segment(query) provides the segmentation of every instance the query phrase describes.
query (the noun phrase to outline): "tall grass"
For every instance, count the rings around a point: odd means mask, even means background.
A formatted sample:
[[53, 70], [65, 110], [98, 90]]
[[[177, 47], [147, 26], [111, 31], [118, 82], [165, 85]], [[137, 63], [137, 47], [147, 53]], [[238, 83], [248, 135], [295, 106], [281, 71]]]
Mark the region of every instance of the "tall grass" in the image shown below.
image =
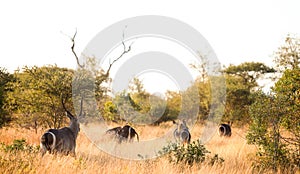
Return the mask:
[[[168, 159], [164, 156], [154, 159], [138, 161], [120, 159], [107, 154], [101, 151], [91, 143], [87, 137], [82, 132], [78, 135], [76, 152], [78, 157], [74, 158], [67, 156], [54, 156], [47, 154], [43, 157], [37, 152], [22, 150], [15, 152], [5, 151], [0, 146], [0, 173], [112, 173], [197, 173], [230, 173], [234, 174], [241, 173], [252, 173], [251, 159], [254, 155], [256, 151], [255, 147], [247, 144], [244, 138], [246, 130], [233, 128], [233, 135], [229, 138], [222, 138], [215, 134], [210, 141], [205, 146], [213, 154], [217, 154], [226, 161], [220, 165], [218, 164], [212, 166], [208, 164], [191, 165], [169, 163]], [[36, 135], [34, 130], [11, 128], [1, 128], [0, 133], [2, 146], [12, 144], [15, 139], [25, 139], [29, 146], [38, 146], [40, 137], [44, 131], [40, 130]], [[152, 126], [146, 126], [136, 127], [137, 132], [139, 133], [142, 140], [154, 138], [162, 135], [170, 129], [170, 125], [165, 124], [158, 127]], [[192, 135], [194, 140], [201, 134], [201, 126], [195, 126], [192, 131]]]

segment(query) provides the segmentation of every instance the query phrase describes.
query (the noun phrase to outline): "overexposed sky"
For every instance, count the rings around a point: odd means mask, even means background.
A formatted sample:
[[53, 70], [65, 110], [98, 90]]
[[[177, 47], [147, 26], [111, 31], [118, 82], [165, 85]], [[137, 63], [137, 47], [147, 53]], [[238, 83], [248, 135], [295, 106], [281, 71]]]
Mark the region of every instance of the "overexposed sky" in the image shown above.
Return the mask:
[[47, 64], [56, 64], [63, 67], [76, 68], [76, 63], [70, 48], [71, 44], [69, 38], [65, 35], [73, 35], [77, 27], [78, 33], [76, 40], [76, 50], [79, 54], [94, 36], [99, 32], [108, 26], [121, 20], [132, 17], [143, 15], [161, 15], [171, 17], [182, 21], [190, 25], [200, 32], [209, 42], [217, 55], [221, 63], [227, 65], [230, 63], [236, 64], [247, 61], [257, 61], [264, 62], [268, 64], [272, 62], [272, 53], [283, 43], [284, 39], [288, 33], [300, 33], [300, 1], [282, 0], [283, 1], [269, 0], [260, 1], [256, 0], [248, 1], [233, 0], [219, 1], [214, 0], [204, 1], [176, 1], [172, 0], [130, 1], [120, 1], [112, 0], [103, 2], [99, 1], [62, 1], [54, 0], [45, 2], [29, 0], [23, 1], [13, 1], [0, 1], [0, 67], [4, 67], [11, 72], [17, 68], [26, 65], [32, 66], [35, 65], [41, 66]]

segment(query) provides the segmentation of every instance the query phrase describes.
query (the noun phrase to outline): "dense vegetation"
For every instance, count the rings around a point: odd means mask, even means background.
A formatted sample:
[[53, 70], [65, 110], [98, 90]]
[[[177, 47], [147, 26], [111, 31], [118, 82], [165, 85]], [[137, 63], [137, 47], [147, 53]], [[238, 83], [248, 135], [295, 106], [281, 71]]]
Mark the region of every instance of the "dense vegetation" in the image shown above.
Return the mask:
[[[204, 73], [185, 91], [168, 91], [165, 98], [153, 95], [146, 91], [140, 79], [134, 79], [130, 86], [130, 90], [119, 93], [113, 98], [109, 97], [110, 90], [107, 86], [110, 81], [108, 74], [101, 71], [95, 71], [92, 75], [82, 70], [79, 75], [70, 69], [50, 65], [41, 67], [24, 67], [13, 74], [8, 73], [5, 69], [0, 69], [0, 127], [10, 122], [23, 127], [31, 127], [36, 130], [41, 127], [46, 128], [58, 128], [65, 124], [64, 110], [61, 105], [61, 100], [65, 100], [70, 109], [72, 105], [72, 83], [73, 77], [89, 81], [91, 76], [95, 79], [93, 87], [84, 89], [93, 89], [98, 105], [97, 111], [101, 114], [106, 121], [119, 122], [125, 120], [135, 123], [150, 124], [158, 125], [163, 122], [176, 119], [180, 111], [188, 115], [195, 105], [195, 95], [199, 95], [201, 100], [196, 102], [199, 110], [198, 120], [201, 124], [206, 120], [213, 103], [211, 92], [211, 80], [217, 77], [209, 77]], [[226, 80], [226, 101], [224, 105], [225, 111], [222, 117], [222, 122], [232, 122], [237, 126], [249, 125], [249, 130], [247, 136], [248, 143], [256, 145], [258, 149], [257, 157], [254, 164], [261, 170], [270, 169], [275, 171], [296, 170], [300, 168], [300, 45], [299, 38], [288, 35], [285, 44], [276, 51], [274, 57], [276, 67], [272, 68], [258, 62], [246, 62], [239, 65], [232, 65], [223, 68], [222, 72]], [[262, 91], [258, 84], [258, 80], [274, 77], [279, 74], [283, 75], [276, 82], [274, 87], [267, 93]], [[183, 95], [189, 97], [183, 108], [181, 104]], [[73, 90], [84, 88], [81, 86], [73, 86]], [[83, 95], [87, 96], [92, 91], [85, 91]], [[196, 68], [201, 66], [191, 65]]]

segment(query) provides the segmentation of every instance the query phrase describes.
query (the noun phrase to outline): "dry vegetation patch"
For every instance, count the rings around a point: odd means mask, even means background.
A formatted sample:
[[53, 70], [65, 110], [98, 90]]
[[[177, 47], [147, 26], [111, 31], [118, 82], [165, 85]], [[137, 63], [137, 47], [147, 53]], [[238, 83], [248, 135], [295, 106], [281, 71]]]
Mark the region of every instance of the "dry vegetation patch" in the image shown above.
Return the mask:
[[[42, 158], [38, 152], [31, 152], [24, 150], [13, 152], [5, 152], [1, 147], [0, 154], [0, 173], [205, 173], [252, 173], [252, 167], [249, 157], [255, 153], [255, 147], [250, 145], [246, 144], [246, 140], [242, 138], [245, 134], [245, 130], [241, 129], [233, 130], [233, 135], [229, 138], [225, 138], [214, 135], [210, 141], [205, 146], [213, 154], [217, 154], [225, 160], [223, 164], [219, 165], [210, 165], [205, 163], [197, 165], [175, 164], [169, 163], [168, 159], [164, 156], [158, 158], [147, 160], [126, 160], [114, 157], [106, 153], [101, 151], [91, 143], [87, 137], [81, 132], [77, 140], [77, 147], [76, 149], [77, 155], [76, 159], [68, 156], [54, 156], [47, 154]], [[37, 134], [33, 130], [9, 128], [1, 128], [0, 133], [2, 146], [12, 144], [17, 139], [25, 139], [27, 145], [34, 146], [38, 146], [40, 137], [44, 131], [39, 130]], [[169, 130], [172, 125], [165, 125], [160, 127], [152, 126], [145, 126], [137, 127], [138, 132], [142, 140], [156, 137], [162, 135]], [[195, 126], [192, 131], [192, 136], [195, 135], [194, 138], [200, 134], [201, 128], [200, 126]]]

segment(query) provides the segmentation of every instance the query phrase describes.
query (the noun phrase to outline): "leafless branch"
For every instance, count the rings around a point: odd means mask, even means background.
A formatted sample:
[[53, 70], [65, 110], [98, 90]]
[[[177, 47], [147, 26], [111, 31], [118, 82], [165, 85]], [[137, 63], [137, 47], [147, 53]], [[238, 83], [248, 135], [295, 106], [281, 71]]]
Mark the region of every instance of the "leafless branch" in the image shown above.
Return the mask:
[[129, 52], [130, 52], [132, 44], [134, 43], [132, 42], [128, 47], [127, 49], [126, 46], [124, 42], [125, 36], [125, 30], [127, 27], [126, 25], [125, 27], [122, 34], [122, 39], [123, 51], [118, 58], [114, 59], [113, 61], [109, 63], [109, 67], [105, 74], [106, 77], [108, 77], [111, 69], [114, 63], [116, 62], [126, 54]]
[[[122, 41], [123, 51], [120, 55], [120, 56], [115, 59], [111, 62], [110, 60], [109, 65], [109, 66], [107, 70], [104, 75], [104, 77], [108, 77], [111, 69], [114, 64], [126, 54], [131, 51], [131, 47], [133, 43], [133, 41], [127, 48], [124, 41], [125, 39], [125, 30], [127, 27], [126, 25], [125, 27], [122, 34]], [[79, 59], [79, 58], [76, 53], [74, 49], [75, 47], [75, 38], [77, 34], [77, 28], [73, 36], [73, 37], [68, 36], [72, 42], [72, 44], [71, 48], [72, 52], [74, 55], [76, 59], [77, 64], [80, 68], [84, 68], [85, 65], [84, 64], [80, 64]]]
[[84, 68], [84, 64], [82, 65], [80, 64], [79, 59], [74, 49], [75, 45], [75, 38], [77, 34], [77, 28], [74, 34], [72, 38], [71, 36], [70, 38], [72, 42], [72, 44], [71, 48], [72, 52], [74, 55], [76, 59], [77, 63], [77, 64], [80, 68]]

